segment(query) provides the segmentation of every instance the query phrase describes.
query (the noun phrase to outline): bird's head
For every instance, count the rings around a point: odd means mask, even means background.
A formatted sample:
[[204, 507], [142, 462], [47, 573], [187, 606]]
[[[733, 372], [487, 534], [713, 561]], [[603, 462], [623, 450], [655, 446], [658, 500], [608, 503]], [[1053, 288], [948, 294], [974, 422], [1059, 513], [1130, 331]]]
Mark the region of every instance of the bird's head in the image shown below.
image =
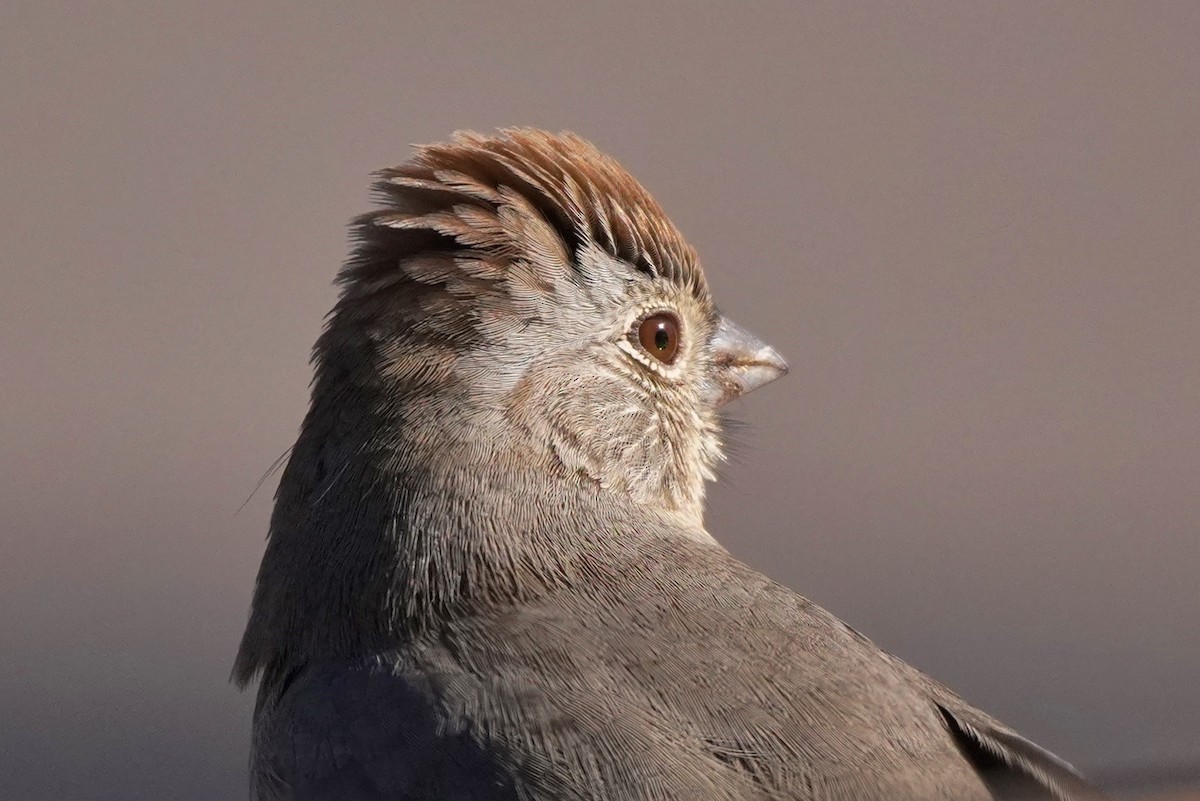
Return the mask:
[[781, 356], [718, 313], [696, 255], [654, 200], [620, 165], [577, 136], [511, 129], [493, 137], [459, 133], [450, 143], [421, 147], [411, 162], [381, 172], [375, 185], [383, 207], [357, 220], [358, 250], [342, 274], [343, 293], [317, 349], [316, 407], [324, 390], [333, 402], [355, 386], [391, 428], [398, 459], [468, 461], [506, 471], [534, 466], [554, 480], [586, 482], [699, 523], [705, 485], [721, 455], [719, 407], [786, 372]]

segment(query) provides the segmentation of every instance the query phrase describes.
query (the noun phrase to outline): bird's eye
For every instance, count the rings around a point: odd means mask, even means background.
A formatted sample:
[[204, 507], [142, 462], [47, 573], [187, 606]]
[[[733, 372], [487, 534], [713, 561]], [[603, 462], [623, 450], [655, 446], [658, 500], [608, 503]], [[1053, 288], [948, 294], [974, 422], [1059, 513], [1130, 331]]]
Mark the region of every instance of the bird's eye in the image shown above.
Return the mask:
[[675, 360], [679, 347], [680, 324], [678, 320], [672, 313], [658, 312], [645, 318], [639, 323], [637, 331], [638, 340], [643, 349], [660, 362], [670, 364]]

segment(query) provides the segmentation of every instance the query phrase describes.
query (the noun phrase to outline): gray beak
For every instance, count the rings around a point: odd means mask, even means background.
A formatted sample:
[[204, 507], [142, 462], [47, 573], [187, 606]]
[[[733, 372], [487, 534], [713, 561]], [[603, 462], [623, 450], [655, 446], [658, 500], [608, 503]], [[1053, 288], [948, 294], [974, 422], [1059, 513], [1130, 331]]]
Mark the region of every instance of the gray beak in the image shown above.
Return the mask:
[[718, 407], [782, 376], [788, 372], [788, 366], [781, 356], [773, 349], [741, 327], [722, 317], [711, 343], [714, 359], [714, 365], [708, 399]]

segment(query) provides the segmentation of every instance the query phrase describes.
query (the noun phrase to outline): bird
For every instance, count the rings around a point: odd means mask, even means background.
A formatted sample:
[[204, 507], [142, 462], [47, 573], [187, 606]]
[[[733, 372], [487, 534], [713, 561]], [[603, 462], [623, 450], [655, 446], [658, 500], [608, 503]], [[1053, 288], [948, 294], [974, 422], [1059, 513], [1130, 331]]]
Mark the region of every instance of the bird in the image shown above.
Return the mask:
[[487, 134], [460, 132], [445, 142], [418, 147], [409, 161], [374, 174], [375, 208], [352, 222], [353, 250], [338, 276], [339, 296], [314, 347], [310, 405], [281, 477], [247, 623], [231, 677], [242, 687], [259, 682], [251, 736], [250, 795], [259, 801], [388, 800], [801, 801], [929, 801], [1100, 797], [1071, 766], [880, 647], [816, 604], [739, 561], [705, 528], [705, 492], [722, 457], [725, 406], [788, 372], [782, 356], [719, 311], [695, 251], [648, 192], [616, 161], [576, 134], [513, 127]]

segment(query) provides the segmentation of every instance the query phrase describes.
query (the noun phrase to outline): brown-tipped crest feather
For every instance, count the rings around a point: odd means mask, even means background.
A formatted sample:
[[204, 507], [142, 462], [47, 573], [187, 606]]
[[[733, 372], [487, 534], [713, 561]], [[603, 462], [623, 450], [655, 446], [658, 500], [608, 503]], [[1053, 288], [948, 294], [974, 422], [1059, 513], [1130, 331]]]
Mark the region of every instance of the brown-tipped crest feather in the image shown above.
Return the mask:
[[[655, 277], [662, 277], [687, 287], [703, 287], [704, 279], [695, 253], [649, 193], [623, 167], [582, 138], [570, 133], [553, 134], [533, 129], [506, 129], [494, 138], [467, 132], [458, 133], [450, 143], [421, 146], [411, 162], [379, 172], [375, 188], [385, 207], [360, 219], [360, 235], [369, 242], [376, 234], [370, 227], [429, 232], [467, 253], [507, 261], [523, 257], [531, 247], [539, 249], [535, 257], [554, 253], [566, 264], [583, 247], [595, 246]], [[529, 220], [539, 220], [546, 225], [530, 232]], [[557, 245], [548, 238], [556, 234]]]

